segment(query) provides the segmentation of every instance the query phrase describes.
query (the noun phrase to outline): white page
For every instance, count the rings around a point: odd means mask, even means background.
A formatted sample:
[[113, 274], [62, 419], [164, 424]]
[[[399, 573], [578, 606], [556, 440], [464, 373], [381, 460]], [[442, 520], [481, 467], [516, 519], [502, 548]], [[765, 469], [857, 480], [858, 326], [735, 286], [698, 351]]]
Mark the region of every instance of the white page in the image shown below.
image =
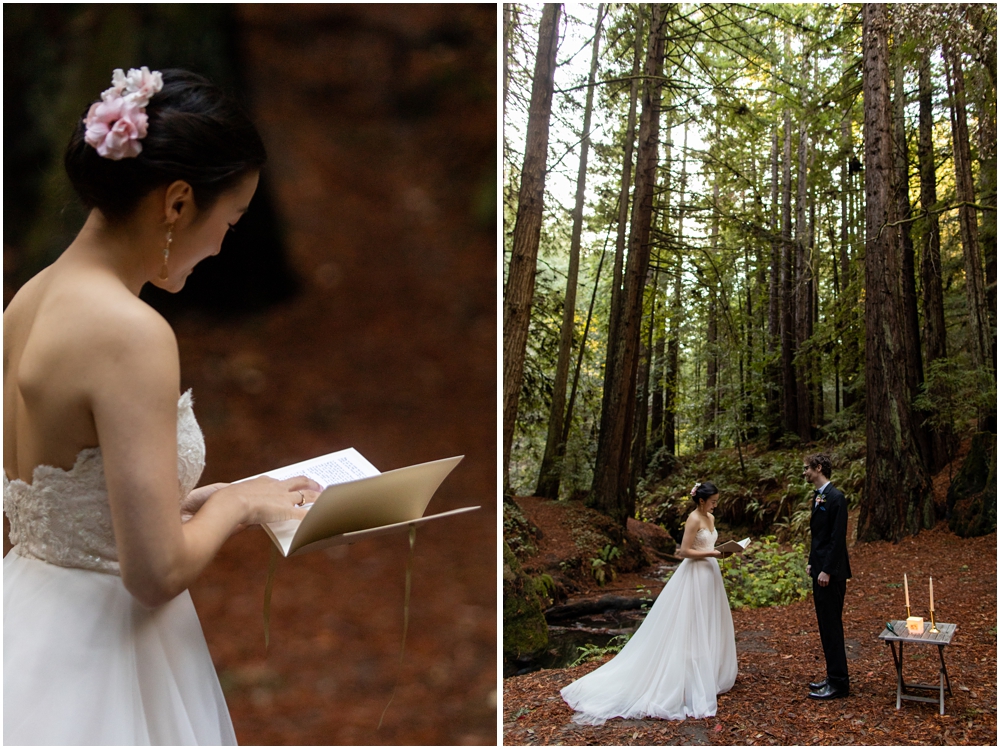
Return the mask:
[[[324, 487], [323, 497], [329, 501], [320, 507], [309, 504], [304, 506], [309, 512], [307, 526], [325, 525], [324, 520], [335, 514], [343, 528], [340, 534], [410, 521], [419, 518], [437, 487], [460, 460], [460, 456], [381, 473], [353, 448], [343, 450], [259, 474], [282, 480], [304, 474]], [[303, 528], [305, 518], [267, 523], [262, 526], [287, 557], [294, 543], [295, 548], [326, 538], [328, 529], [315, 533]], [[377, 497], [392, 500], [388, 504], [372, 501]], [[295, 538], [304, 534], [311, 537], [307, 541]], [[312, 516], [314, 509], [322, 511], [316, 517]], [[329, 492], [337, 492], [335, 501], [333, 495], [327, 496]], [[368, 482], [373, 480], [377, 483], [369, 487]]]
[[331, 485], [352, 481], [376, 475], [381, 473], [354, 448], [350, 448], [321, 456], [263, 473], [258, 475], [283, 480], [303, 475], [315, 481], [325, 488]]

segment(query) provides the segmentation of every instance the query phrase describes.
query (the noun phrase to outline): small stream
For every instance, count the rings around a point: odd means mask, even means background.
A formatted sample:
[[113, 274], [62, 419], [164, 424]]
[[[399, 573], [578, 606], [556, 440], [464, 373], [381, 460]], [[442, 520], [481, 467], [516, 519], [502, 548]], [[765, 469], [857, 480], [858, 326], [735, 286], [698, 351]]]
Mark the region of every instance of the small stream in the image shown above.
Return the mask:
[[[614, 638], [620, 635], [631, 635], [638, 629], [654, 600], [654, 596], [650, 595], [649, 603], [641, 609], [619, 610], [608, 610], [603, 613], [581, 616], [572, 621], [561, 624], [550, 624], [548, 628], [549, 644], [546, 652], [537, 658], [514, 661], [504, 661], [504, 678], [544, 669], [569, 667], [580, 655], [580, 648], [587, 645], [604, 647]], [[663, 565], [648, 576], [650, 580], [662, 581], [665, 573], [674, 570], [677, 565]]]

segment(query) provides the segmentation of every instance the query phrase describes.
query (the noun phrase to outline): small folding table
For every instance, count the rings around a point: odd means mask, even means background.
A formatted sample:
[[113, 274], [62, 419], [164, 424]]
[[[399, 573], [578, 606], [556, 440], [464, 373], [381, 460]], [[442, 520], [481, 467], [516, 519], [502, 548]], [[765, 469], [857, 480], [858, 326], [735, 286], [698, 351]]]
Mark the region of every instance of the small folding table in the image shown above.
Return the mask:
[[[938, 633], [930, 633], [931, 623], [927, 621], [923, 622], [924, 631], [920, 635], [908, 633], [904, 619], [890, 622], [894, 631], [884, 628], [878, 639], [884, 640], [890, 646], [897, 674], [897, 697], [896, 710], [900, 709], [902, 700], [939, 703], [940, 714], [944, 715], [945, 688], [952, 695], [944, 659], [944, 649], [951, 641], [957, 626], [952, 623], [937, 623]], [[903, 680], [903, 647], [904, 643], [937, 645], [940, 658], [939, 685], [909, 684]], [[938, 691], [938, 696], [930, 697], [907, 693], [907, 689]], [[899, 651], [897, 656], [895, 643], [899, 643]]]

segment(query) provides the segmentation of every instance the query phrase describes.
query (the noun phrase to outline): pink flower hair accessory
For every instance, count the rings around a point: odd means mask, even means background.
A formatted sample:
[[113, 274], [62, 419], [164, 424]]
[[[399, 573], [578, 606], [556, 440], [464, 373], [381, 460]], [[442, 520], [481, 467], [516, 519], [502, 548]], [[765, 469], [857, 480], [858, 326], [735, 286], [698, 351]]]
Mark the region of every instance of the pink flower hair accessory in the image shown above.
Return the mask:
[[130, 69], [127, 75], [120, 69], [113, 70], [112, 87], [101, 93], [101, 101], [92, 105], [84, 122], [86, 127], [85, 142], [95, 148], [100, 156], [114, 160], [137, 157], [142, 150], [141, 140], [147, 136], [148, 117], [144, 111], [151, 97], [163, 88], [162, 74], [158, 71], [151, 71], [144, 65], [141, 69]]
[[701, 483], [699, 482], [695, 484], [690, 493], [691, 498], [695, 498], [698, 489], [701, 485]]

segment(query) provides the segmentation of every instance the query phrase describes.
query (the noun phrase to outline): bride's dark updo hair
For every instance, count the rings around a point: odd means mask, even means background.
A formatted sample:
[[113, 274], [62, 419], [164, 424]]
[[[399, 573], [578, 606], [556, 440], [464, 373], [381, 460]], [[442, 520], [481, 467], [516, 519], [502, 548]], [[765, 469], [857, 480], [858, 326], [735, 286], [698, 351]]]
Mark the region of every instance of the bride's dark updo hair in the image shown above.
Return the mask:
[[85, 141], [84, 111], [77, 123], [64, 157], [65, 169], [78, 195], [88, 209], [97, 208], [112, 223], [131, 215], [143, 198], [156, 188], [181, 179], [191, 185], [195, 204], [199, 210], [210, 209], [221, 195], [238, 184], [248, 174], [259, 170], [266, 160], [266, 151], [256, 128], [239, 105], [204, 77], [184, 70], [166, 69], [162, 71], [163, 88], [151, 97], [145, 109], [148, 119], [148, 133], [141, 141], [142, 150], [136, 157], [114, 160], [103, 157]]
[[697, 484], [691, 493], [691, 497], [693, 504], [692, 509], [697, 509], [702, 502], [719, 493], [719, 491], [714, 483], [709, 481], [705, 481]]

